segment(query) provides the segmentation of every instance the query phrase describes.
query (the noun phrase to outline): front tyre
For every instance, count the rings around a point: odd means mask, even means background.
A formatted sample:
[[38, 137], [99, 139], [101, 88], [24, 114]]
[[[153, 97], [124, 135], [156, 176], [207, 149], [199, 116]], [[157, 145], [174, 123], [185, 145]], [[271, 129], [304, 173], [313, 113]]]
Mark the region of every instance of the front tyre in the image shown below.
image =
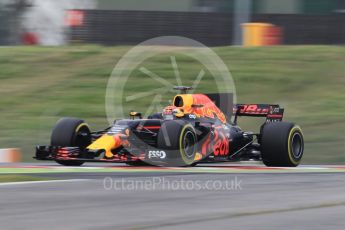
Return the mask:
[[[87, 124], [83, 120], [72, 118], [63, 118], [58, 121], [53, 130], [51, 137], [51, 146], [70, 147], [79, 147], [83, 151], [87, 146], [91, 144], [91, 133], [89, 128]], [[81, 161], [57, 160], [55, 161], [61, 165], [68, 166], [80, 166], [85, 162]]]
[[304, 140], [302, 131], [300, 127], [292, 123], [286, 122], [278, 122], [274, 123], [269, 123], [264, 125], [262, 129], [261, 136], [261, 153], [263, 162], [266, 166], [295, 167], [299, 165], [301, 161], [303, 155], [304, 149]]
[[196, 132], [193, 126], [185, 121], [179, 120], [174, 120], [170, 121], [165, 121], [162, 125], [158, 134], [157, 144], [158, 150], [164, 150], [167, 154], [167, 161], [169, 165], [174, 166], [191, 166], [195, 163], [195, 159], [197, 148], [197, 137]]

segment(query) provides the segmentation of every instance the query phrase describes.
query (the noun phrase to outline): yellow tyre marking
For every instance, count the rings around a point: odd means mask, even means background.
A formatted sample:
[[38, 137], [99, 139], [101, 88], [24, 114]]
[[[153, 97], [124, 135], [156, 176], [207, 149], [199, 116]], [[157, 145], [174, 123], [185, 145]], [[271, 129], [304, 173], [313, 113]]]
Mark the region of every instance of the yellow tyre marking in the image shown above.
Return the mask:
[[[185, 153], [185, 152], [182, 146], [183, 144], [183, 136], [184, 135], [180, 135], [179, 144], [179, 150], [181, 157], [185, 164], [190, 164], [194, 163], [194, 159], [190, 159], [186, 158]], [[188, 124], [184, 126], [181, 132], [181, 134], [183, 134], [186, 129], [189, 128], [191, 128], [195, 133], [194, 127], [189, 124]]]
[[85, 126], [89, 128], [88, 124], [86, 123], [80, 123], [82, 124], [78, 125], [75, 131], [76, 133], [84, 126]]
[[303, 139], [303, 134], [301, 128], [298, 126], [294, 126], [290, 131], [288, 138], [288, 155], [290, 160], [293, 164], [298, 165], [300, 161], [301, 160], [297, 161], [294, 159], [291, 147], [292, 135], [293, 135], [295, 131], [299, 131], [301, 134]]

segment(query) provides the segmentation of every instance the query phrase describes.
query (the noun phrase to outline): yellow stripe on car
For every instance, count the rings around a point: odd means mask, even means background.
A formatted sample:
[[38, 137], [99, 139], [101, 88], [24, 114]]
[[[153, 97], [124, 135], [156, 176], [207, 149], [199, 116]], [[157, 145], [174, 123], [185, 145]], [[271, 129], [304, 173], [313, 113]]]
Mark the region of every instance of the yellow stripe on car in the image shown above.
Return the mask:
[[105, 151], [105, 155], [107, 158], [111, 158], [113, 155], [111, 151], [116, 145], [117, 144], [115, 141], [114, 137], [106, 134], [99, 138], [90, 145], [86, 148], [88, 149], [91, 150], [97, 150], [104, 149]]

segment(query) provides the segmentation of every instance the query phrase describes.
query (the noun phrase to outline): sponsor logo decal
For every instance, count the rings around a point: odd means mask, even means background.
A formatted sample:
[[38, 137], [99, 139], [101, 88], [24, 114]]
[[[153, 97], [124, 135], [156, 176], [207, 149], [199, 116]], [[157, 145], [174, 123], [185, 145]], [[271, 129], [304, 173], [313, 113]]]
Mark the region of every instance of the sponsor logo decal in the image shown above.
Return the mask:
[[189, 118], [192, 119], [196, 119], [197, 118], [196, 115], [192, 114], [189, 114]]
[[148, 151], [148, 158], [151, 159], [155, 158], [155, 159], [159, 158], [157, 159], [165, 159], [167, 154], [166, 155], [165, 151], [150, 151], [152, 150]]

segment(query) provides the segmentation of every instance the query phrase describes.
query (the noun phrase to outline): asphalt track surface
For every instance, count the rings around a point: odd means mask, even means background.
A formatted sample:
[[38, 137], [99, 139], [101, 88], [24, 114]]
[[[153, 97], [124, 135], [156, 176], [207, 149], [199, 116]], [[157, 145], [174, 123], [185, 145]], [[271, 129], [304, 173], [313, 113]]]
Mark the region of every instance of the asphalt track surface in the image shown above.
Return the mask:
[[54, 164], [38, 164], [0, 165], [0, 174], [19, 173], [39, 176], [59, 180], [48, 182], [18, 183], [0, 184], [0, 229], [196, 229], [339, 229], [345, 229], [345, 166], [303, 166], [295, 169], [281, 168], [267, 168], [263, 166], [240, 164], [227, 164], [203, 165], [193, 168], [145, 168], [110, 165], [88, 164], [80, 168], [58, 166]]

